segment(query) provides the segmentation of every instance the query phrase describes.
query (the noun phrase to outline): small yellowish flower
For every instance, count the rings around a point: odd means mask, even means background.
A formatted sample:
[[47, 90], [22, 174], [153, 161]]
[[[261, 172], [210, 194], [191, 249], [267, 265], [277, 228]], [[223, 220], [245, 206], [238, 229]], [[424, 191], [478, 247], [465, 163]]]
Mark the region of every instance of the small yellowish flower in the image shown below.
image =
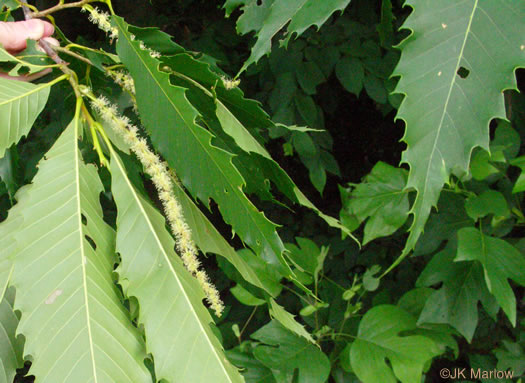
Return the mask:
[[121, 71], [117, 71], [107, 70], [106, 74], [112, 78], [116, 84], [117, 84], [132, 94], [135, 94], [135, 88], [134, 81], [130, 75]]
[[225, 89], [230, 90], [236, 88], [240, 85], [240, 80], [238, 79], [234, 80], [230, 79], [225, 76], [221, 76], [221, 79]]
[[195, 244], [192, 239], [191, 231], [185, 221], [181, 207], [173, 192], [173, 183], [178, 182], [176, 176], [162, 160], [154, 153], [150, 149], [145, 139], [139, 136], [137, 127], [131, 124], [127, 117], [118, 115], [116, 107], [102, 96], [92, 101], [92, 106], [115, 131], [115, 132], [123, 137], [142, 164], [146, 173], [150, 176], [164, 208], [168, 223], [171, 231], [175, 237], [177, 250], [186, 268], [199, 282], [205, 294], [208, 303], [218, 316], [222, 314], [224, 307], [218, 292], [209, 280], [205, 272], [200, 269], [200, 263], [197, 257], [198, 252]]
[[82, 10], [85, 11], [87, 10], [90, 14], [89, 16], [89, 20], [107, 34], [109, 34], [110, 38], [113, 39], [118, 38], [118, 29], [111, 26], [109, 19], [110, 15], [106, 12], [102, 11], [99, 11], [97, 7], [91, 8], [93, 7], [83, 7]]
[[161, 56], [162, 55], [158, 52], [146, 46], [144, 42], [140, 40], [139, 45], [140, 49], [148, 51], [149, 55], [153, 58], [160, 58]]

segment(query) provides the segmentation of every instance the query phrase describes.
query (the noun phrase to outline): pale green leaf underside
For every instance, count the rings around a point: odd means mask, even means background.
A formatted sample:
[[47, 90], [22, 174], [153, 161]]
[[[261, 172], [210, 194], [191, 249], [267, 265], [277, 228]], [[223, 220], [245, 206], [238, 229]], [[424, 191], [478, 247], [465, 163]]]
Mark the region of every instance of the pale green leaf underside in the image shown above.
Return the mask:
[[204, 294], [198, 282], [184, 268], [180, 259], [174, 251], [175, 242], [166, 229], [164, 219], [133, 187], [117, 154], [113, 151], [111, 165], [113, 194], [118, 208], [117, 227], [117, 251], [121, 254], [122, 262], [117, 271], [122, 279], [126, 279], [127, 295], [137, 297], [140, 306], [139, 323], [144, 324], [147, 348], [154, 358], [157, 379], [165, 379], [171, 382], [218, 383], [239, 383], [244, 381], [236, 369], [226, 359], [221, 344], [211, 330], [212, 319], [202, 302]]
[[[18, 202], [9, 210], [7, 219], [0, 223], [0, 300], [1, 300], [8, 286], [14, 267], [13, 258], [17, 253], [19, 247], [15, 239], [18, 231], [21, 227], [23, 223], [23, 218], [21, 214], [21, 206]], [[31, 187], [30, 184], [21, 187], [16, 192], [16, 199], [19, 200], [26, 198], [24, 196]]]
[[15, 66], [9, 73], [10, 76], [16, 76], [19, 74], [19, 70], [23, 68], [27, 68], [29, 70], [29, 74], [35, 73], [41, 71], [45, 69], [50, 66], [44, 65], [38, 65], [29, 63], [18, 58], [14, 56], [9, 53], [0, 45], [0, 62], [8, 62], [15, 63]]
[[212, 134], [208, 131], [195, 123], [198, 113], [186, 98], [184, 89], [170, 84], [168, 74], [158, 70], [159, 61], [150, 57], [149, 52], [141, 49], [138, 42], [131, 40], [126, 23], [120, 18], [114, 17], [120, 33], [117, 48], [123, 62], [129, 70], [134, 79], [137, 92], [137, 101], [141, 117], [156, 149], [160, 152], [177, 174], [182, 183], [194, 197], [208, 205], [210, 197], [216, 201], [225, 221], [231, 225], [236, 234], [268, 262], [280, 268], [283, 274], [291, 273], [282, 255], [284, 246], [276, 231], [277, 226], [266, 218], [251, 202], [243, 192], [244, 180], [233, 164], [231, 154], [211, 144]]
[[45, 83], [36, 85], [29, 83], [0, 77], [0, 157], [4, 156], [5, 150], [13, 144], [18, 142], [23, 136], [27, 135], [34, 122], [46, 104], [50, 89], [50, 85]]
[[20, 339], [15, 337], [18, 320], [13, 310], [14, 293], [14, 289], [10, 289], [3, 299], [4, 300], [0, 300], [0, 383], [12, 383], [15, 375], [16, 375], [16, 369], [23, 366], [21, 354], [22, 354], [23, 344]]
[[[373, 308], [366, 313], [361, 320], [356, 340], [352, 344], [350, 356], [352, 367], [358, 378], [365, 383], [395, 383], [399, 380], [404, 383], [415, 383], [421, 381], [421, 377], [425, 363], [440, 353], [433, 340], [420, 335], [405, 336], [400, 337], [399, 332], [416, 329], [416, 319], [399, 307], [388, 305], [381, 305]], [[390, 365], [385, 362], [389, 359]]]
[[[270, 53], [272, 38], [287, 25], [285, 38], [282, 42], [285, 46], [294, 34], [300, 35], [310, 27], [314, 25], [319, 29], [333, 13], [337, 11], [343, 11], [351, 0], [275, 0], [269, 9], [262, 9], [265, 13], [264, 19], [256, 33], [257, 40], [251, 51], [251, 55], [243, 65], [241, 72], [247, 69], [251, 64], [255, 63], [264, 55]], [[256, 0], [253, 0], [250, 4], [245, 6], [255, 7]], [[242, 30], [250, 30], [250, 28], [240, 26]], [[263, 4], [261, 7], [267, 8]]]
[[[151, 377], [144, 365], [145, 347], [140, 334], [130, 321], [128, 313], [120, 302], [120, 296], [112, 277], [115, 259], [113, 230], [102, 220], [102, 210], [99, 204], [99, 194], [103, 189], [94, 166], [83, 164], [77, 142], [80, 126], [74, 121], [62, 134], [39, 165], [39, 170], [33, 181], [18, 198], [23, 222], [15, 237], [17, 243], [14, 272], [10, 283], [16, 287], [15, 309], [23, 314], [17, 331], [26, 337], [24, 355], [31, 355], [33, 360], [30, 373], [35, 375], [39, 382], [151, 382]], [[95, 251], [87, 238], [97, 246]]]
[[[489, 140], [489, 123], [492, 118], [506, 118], [502, 90], [516, 87], [514, 69], [525, 64], [524, 36], [525, 24], [525, 2], [510, 0], [411, 0], [406, 3], [414, 9], [404, 25], [414, 33], [401, 44], [402, 56], [394, 75], [401, 76], [396, 92], [406, 95], [397, 116], [407, 124], [404, 139], [408, 146], [402, 157], [402, 162], [409, 164], [410, 172], [407, 187], [415, 189], [418, 193], [411, 211], [414, 219], [402, 257], [406, 256], [414, 247], [421, 234], [432, 207], [436, 205], [441, 189], [452, 171], [458, 174], [467, 172], [470, 155], [474, 147], [479, 146], [488, 150]], [[464, 79], [457, 74], [461, 67], [468, 71], [468, 76]]]
[[[0, 223], [0, 301], [2, 300], [12, 274], [13, 266], [12, 256], [16, 253], [17, 246], [14, 237], [22, 222], [22, 218], [16, 213], [21, 205], [17, 204], [12, 208], [10, 209], [8, 219]], [[25, 188], [21, 188], [17, 194], [18, 199]]]

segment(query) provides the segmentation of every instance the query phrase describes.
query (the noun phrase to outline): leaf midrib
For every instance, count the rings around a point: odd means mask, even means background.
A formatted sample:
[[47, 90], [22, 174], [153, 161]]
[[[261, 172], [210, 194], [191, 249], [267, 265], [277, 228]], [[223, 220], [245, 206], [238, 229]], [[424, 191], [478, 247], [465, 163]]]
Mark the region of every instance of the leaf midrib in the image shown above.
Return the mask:
[[[83, 232], [80, 185], [80, 154], [76, 139], [73, 139], [75, 163], [75, 171], [76, 191], [77, 205], [76, 203], [77, 213], [76, 211], [78, 228], [80, 251], [80, 262], [82, 269], [82, 274], [83, 292], [85, 305], [86, 321], [92, 366], [94, 383], [98, 383], [97, 371], [96, 366], [94, 350], [92, 329], [91, 328], [91, 319], [89, 308], [89, 300], [88, 295], [86, 261], [84, 261], [86, 258], [84, 244]], [[77, 108], [77, 115], [75, 116], [74, 127], [74, 138], [79, 137], [79, 125], [78, 106]]]
[[[53, 84], [49, 83], [45, 83], [40, 86], [37, 86], [27, 92], [14, 97], [3, 101], [0, 101], [0, 106], [3, 106], [12, 103], [16, 101], [30, 96], [33, 94], [53, 85]], [[15, 81], [17, 80], [13, 80], [11, 81]]]
[[459, 53], [458, 58], [454, 72], [445, 103], [443, 109], [440, 121], [436, 135], [433, 145], [428, 163], [426, 174], [425, 185], [421, 195], [425, 195], [427, 190], [430, 170], [431, 165], [433, 162], [433, 160], [441, 132], [445, 116], [447, 114], [448, 106], [453, 89], [456, 82], [457, 76], [456, 74], [460, 66], [464, 51], [471, 28], [472, 23], [474, 15], [478, 7], [479, 0], [475, 0], [469, 20], [465, 33], [464, 39]]

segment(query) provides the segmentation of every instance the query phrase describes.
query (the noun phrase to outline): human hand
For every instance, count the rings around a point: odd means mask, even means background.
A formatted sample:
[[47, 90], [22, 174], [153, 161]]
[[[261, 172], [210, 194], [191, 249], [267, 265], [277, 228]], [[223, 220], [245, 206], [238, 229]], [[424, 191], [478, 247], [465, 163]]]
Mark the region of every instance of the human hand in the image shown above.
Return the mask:
[[[49, 37], [54, 33], [54, 26], [48, 22], [36, 19], [16, 22], [0, 22], [0, 44], [10, 53], [16, 53], [21, 51], [26, 48], [26, 40], [29, 39], [35, 40], [44, 39], [53, 45], [58, 45], [58, 42], [54, 39]], [[4, 73], [0, 73], [0, 77], [15, 79], [26, 81], [31, 81], [44, 75], [50, 72], [50, 68], [45, 70], [28, 76], [9, 76]]]

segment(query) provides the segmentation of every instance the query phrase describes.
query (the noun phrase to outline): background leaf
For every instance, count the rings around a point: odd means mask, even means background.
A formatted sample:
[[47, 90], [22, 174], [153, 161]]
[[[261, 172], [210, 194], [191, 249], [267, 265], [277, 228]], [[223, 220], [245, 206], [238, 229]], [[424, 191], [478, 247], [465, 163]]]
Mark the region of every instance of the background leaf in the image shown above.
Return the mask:
[[[261, 9], [257, 8], [261, 13], [258, 18], [259, 22], [255, 24], [258, 28], [256, 30], [257, 41], [253, 47], [250, 56], [243, 65], [241, 72], [247, 69], [252, 63], [256, 63], [262, 56], [269, 53], [271, 49], [271, 39], [282, 29], [284, 25], [288, 24], [284, 40], [280, 43], [286, 46], [291, 38], [294, 34], [300, 35], [314, 24], [319, 29], [330, 16], [334, 12], [344, 10], [351, 0], [326, 0], [321, 2], [314, 0], [274, 0], [270, 7], [265, 3]], [[241, 25], [237, 30], [244, 31], [254, 30], [252, 26], [249, 27]], [[227, 4], [227, 11], [231, 12], [235, 5], [230, 2]], [[258, 0], [252, 0], [249, 4], [253, 10]], [[243, 20], [239, 19], [239, 23], [246, 22], [247, 18]], [[264, 22], [260, 21], [264, 16]]]
[[513, 291], [507, 279], [511, 279], [523, 286], [525, 285], [525, 276], [523, 272], [525, 269], [525, 256], [509, 243], [502, 239], [490, 237], [473, 228], [464, 228], [458, 231], [458, 250], [455, 261], [463, 261], [467, 260], [480, 262], [484, 268], [485, 281], [489, 290], [495, 297], [501, 307], [508, 317], [511, 323], [515, 326], [516, 322], [516, 300]]
[[[404, 383], [420, 382], [425, 363], [440, 353], [434, 342], [425, 336], [417, 335], [400, 337], [399, 332], [416, 329], [416, 322], [414, 318], [402, 309], [392, 305], [381, 305], [373, 308], [366, 313], [361, 320], [356, 340], [352, 343], [351, 354], [351, 361], [352, 367], [357, 377], [365, 383], [395, 383], [398, 379]], [[386, 363], [385, 359], [389, 360], [391, 367]]]
[[356, 58], [352, 57], [345, 57], [337, 62], [335, 69], [335, 73], [338, 79], [343, 86], [347, 91], [359, 96], [360, 93], [363, 87], [363, 83], [365, 75], [364, 68], [360, 60]]
[[494, 190], [488, 190], [477, 196], [475, 196], [468, 198], [465, 204], [465, 208], [469, 216], [476, 221], [476, 220], [489, 214], [492, 214], [496, 217], [508, 217], [510, 213], [507, 203], [502, 193]]
[[277, 370], [285, 374], [289, 374], [293, 375], [294, 370], [298, 369], [297, 383], [324, 383], [328, 377], [330, 369], [330, 363], [327, 357], [320, 350], [305, 339], [294, 334], [285, 329], [280, 323], [274, 320], [269, 323], [252, 334], [253, 338], [263, 343], [255, 348], [254, 355], [262, 364], [273, 370]]
[[419, 324], [428, 323], [448, 324], [457, 329], [468, 341], [472, 341], [478, 322], [478, 302], [482, 303], [485, 308], [493, 317], [497, 314], [498, 308], [494, 298], [487, 289], [483, 279], [483, 270], [477, 262], [453, 262], [456, 255], [456, 250], [455, 246], [450, 245], [442, 251], [436, 254], [428, 264], [419, 277], [416, 286], [430, 286], [442, 283], [441, 287], [431, 295], [426, 302], [418, 320]]
[[356, 217], [359, 223], [366, 221], [364, 229], [364, 237], [363, 244], [366, 244], [376, 238], [391, 235], [402, 226], [408, 217], [409, 206], [408, 193], [404, 190], [407, 177], [407, 173], [404, 169], [396, 168], [383, 162], [378, 162], [364, 181], [356, 186], [353, 190], [349, 189], [343, 192], [343, 208], [346, 214]]
[[228, 358], [238, 367], [243, 369], [243, 375], [247, 383], [276, 383], [275, 379], [270, 369], [266, 367], [252, 356], [241, 352], [237, 350], [228, 350], [227, 353]]

